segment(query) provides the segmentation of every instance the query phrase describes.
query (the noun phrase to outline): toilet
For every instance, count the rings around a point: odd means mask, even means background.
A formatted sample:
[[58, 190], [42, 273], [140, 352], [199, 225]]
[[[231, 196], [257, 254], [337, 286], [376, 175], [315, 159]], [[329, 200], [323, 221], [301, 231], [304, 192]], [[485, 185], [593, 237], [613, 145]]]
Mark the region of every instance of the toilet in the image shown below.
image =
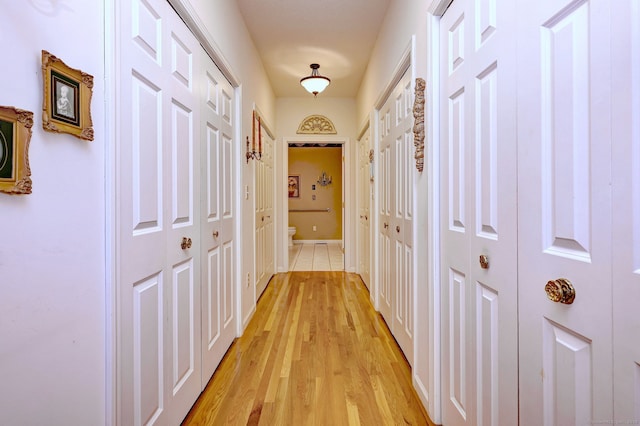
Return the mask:
[[293, 246], [293, 234], [294, 236], [296, 232], [296, 228], [291, 226], [289, 227], [288, 228], [288, 246], [291, 247]]

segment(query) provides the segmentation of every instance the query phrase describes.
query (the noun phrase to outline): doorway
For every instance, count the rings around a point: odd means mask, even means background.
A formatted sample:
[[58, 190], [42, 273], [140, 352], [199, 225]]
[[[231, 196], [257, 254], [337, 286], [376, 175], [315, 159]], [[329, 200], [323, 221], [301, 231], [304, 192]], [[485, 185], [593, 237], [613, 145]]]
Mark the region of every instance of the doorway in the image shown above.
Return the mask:
[[289, 270], [306, 271], [344, 271], [344, 225], [343, 144], [319, 141], [317, 142], [293, 142], [288, 144], [287, 179], [287, 243], [289, 263]]
[[[355, 216], [356, 203], [348, 202], [355, 199], [355, 188], [352, 188], [356, 173], [353, 167], [349, 167], [355, 154], [351, 151], [355, 148], [351, 144], [349, 138], [332, 135], [297, 135], [282, 138], [282, 143], [277, 145], [277, 157], [278, 163], [276, 167], [279, 172], [275, 186], [277, 203], [276, 213], [277, 221], [277, 269], [279, 273], [289, 272], [288, 221], [289, 200], [288, 195], [288, 167], [289, 145], [294, 144], [311, 144], [315, 143], [336, 144], [342, 146], [342, 193], [343, 203], [340, 207], [342, 214], [342, 238], [337, 240], [342, 244], [344, 256], [344, 272], [355, 272], [355, 254], [356, 228]], [[316, 173], [315, 180], [319, 177]], [[303, 180], [300, 185], [305, 185]]]

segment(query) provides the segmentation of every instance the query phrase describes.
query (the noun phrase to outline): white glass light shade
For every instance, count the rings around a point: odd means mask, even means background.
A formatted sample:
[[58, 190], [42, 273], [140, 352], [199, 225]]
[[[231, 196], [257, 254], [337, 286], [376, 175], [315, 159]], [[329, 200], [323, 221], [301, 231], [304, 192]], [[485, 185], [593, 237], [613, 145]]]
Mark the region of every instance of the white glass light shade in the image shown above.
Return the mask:
[[311, 64], [312, 73], [310, 76], [302, 78], [299, 83], [310, 93], [314, 94], [314, 96], [326, 89], [326, 88], [330, 83], [330, 79], [326, 77], [319, 75], [318, 71], [319, 65], [317, 64]]

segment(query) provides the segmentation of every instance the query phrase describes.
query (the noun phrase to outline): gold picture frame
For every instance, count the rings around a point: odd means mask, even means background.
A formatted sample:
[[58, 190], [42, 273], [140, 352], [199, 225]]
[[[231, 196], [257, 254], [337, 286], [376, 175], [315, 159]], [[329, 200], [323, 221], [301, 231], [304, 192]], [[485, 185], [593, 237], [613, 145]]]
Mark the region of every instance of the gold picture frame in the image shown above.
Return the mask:
[[291, 198], [300, 198], [300, 175], [289, 175], [288, 178], [288, 197]]
[[43, 49], [42, 54], [42, 70], [44, 83], [43, 104], [43, 128], [48, 131], [60, 133], [67, 133], [84, 140], [92, 141], [94, 137], [90, 109], [93, 84], [93, 77], [79, 70], [71, 68], [58, 58]]
[[11, 194], [30, 194], [32, 190], [31, 174], [28, 156], [28, 150], [32, 133], [33, 119], [33, 112], [7, 106], [0, 106], [0, 192]]

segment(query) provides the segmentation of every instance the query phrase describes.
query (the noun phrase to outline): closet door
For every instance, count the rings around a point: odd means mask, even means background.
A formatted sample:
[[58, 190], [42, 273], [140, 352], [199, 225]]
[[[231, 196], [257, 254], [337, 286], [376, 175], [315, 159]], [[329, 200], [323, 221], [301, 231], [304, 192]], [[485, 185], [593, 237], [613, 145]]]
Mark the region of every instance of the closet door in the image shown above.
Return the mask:
[[410, 364], [413, 362], [413, 288], [414, 283], [413, 242], [413, 135], [412, 131], [413, 121], [412, 109], [413, 105], [412, 88], [410, 72], [406, 70], [379, 111], [380, 139], [378, 158], [379, 183], [378, 192], [380, 197], [378, 225], [379, 263], [378, 271], [380, 311]]
[[275, 250], [273, 210], [274, 198], [273, 141], [264, 128], [260, 133], [262, 140], [262, 157], [260, 161], [255, 161], [255, 192], [256, 254], [256, 300], [260, 297], [275, 272], [275, 265], [274, 256]]
[[[520, 425], [581, 425], [612, 421], [613, 413], [611, 244], [612, 226], [611, 195], [611, 111], [610, 10], [612, 2], [605, 0], [575, 1], [542, 0], [535, 2], [520, 0], [518, 23], [518, 124], [519, 176], [518, 180], [519, 220], [518, 278], [519, 286], [520, 381]], [[575, 290], [575, 300], [571, 300], [569, 283]]]
[[413, 325], [414, 288], [413, 235], [414, 172], [413, 95], [413, 89], [410, 71], [406, 72], [396, 87], [391, 97], [393, 111], [392, 116], [392, 152], [390, 173], [392, 190], [390, 232], [393, 306], [393, 317], [391, 329], [409, 364], [413, 364]]
[[370, 131], [368, 128], [358, 144], [359, 155], [358, 156], [358, 206], [359, 213], [358, 232], [358, 271], [365, 285], [370, 289], [370, 258], [371, 254], [370, 235], [370, 215], [371, 193], [370, 170]]
[[118, 21], [121, 29], [117, 46], [119, 54], [118, 131], [116, 161], [118, 167], [116, 221], [118, 232], [116, 259], [118, 283], [118, 412], [121, 424], [179, 424], [201, 391], [200, 324], [199, 189], [200, 176], [197, 158], [199, 151], [199, 82], [197, 78], [201, 54], [200, 45], [165, 1], [145, 1], [123, 2]]
[[207, 56], [202, 77], [204, 89], [201, 104], [203, 118], [201, 122], [202, 130], [201, 168], [204, 174], [202, 192], [202, 218], [200, 227], [202, 267], [202, 331], [201, 335], [203, 372], [201, 386], [205, 386], [235, 337], [235, 323], [236, 319], [234, 285], [235, 251], [234, 230], [235, 224], [233, 171], [234, 163], [234, 137], [233, 130], [235, 123], [234, 90], [215, 65]]
[[514, 9], [510, 0], [486, 1], [454, 0], [440, 21], [440, 156], [441, 259], [442, 359], [443, 425], [516, 425], [518, 420], [517, 403], [518, 394], [517, 273], [517, 190], [515, 106], [516, 101]]
[[618, 2], [612, 10], [612, 119], [612, 142], [613, 248], [613, 309], [614, 419], [619, 424], [640, 424], [640, 317], [637, 313], [637, 306], [640, 299], [640, 69], [640, 0]]
[[391, 239], [392, 187], [391, 175], [392, 153], [392, 141], [391, 124], [392, 116], [391, 103], [387, 102], [379, 112], [379, 130], [380, 140], [378, 150], [378, 193], [379, 197], [378, 210], [378, 228], [377, 233], [379, 252], [378, 275], [379, 309], [387, 324], [391, 326], [393, 317], [392, 316], [393, 295], [391, 263]]

